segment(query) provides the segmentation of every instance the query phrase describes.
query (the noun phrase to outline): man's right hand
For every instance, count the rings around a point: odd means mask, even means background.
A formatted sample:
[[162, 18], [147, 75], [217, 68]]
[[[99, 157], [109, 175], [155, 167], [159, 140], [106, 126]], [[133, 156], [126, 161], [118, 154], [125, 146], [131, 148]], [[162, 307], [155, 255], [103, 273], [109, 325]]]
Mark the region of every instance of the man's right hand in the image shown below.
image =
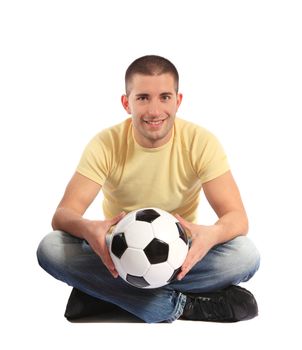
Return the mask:
[[88, 229], [85, 235], [84, 234], [84, 239], [88, 242], [90, 246], [93, 250], [101, 259], [104, 264], [108, 269], [112, 275], [116, 278], [118, 277], [118, 273], [113, 262], [109, 253], [109, 250], [106, 244], [106, 235], [109, 231], [111, 227], [119, 222], [126, 214], [125, 212], [121, 212], [121, 213], [111, 219], [107, 219], [102, 221], [98, 220], [99, 221], [90, 221], [88, 225]]

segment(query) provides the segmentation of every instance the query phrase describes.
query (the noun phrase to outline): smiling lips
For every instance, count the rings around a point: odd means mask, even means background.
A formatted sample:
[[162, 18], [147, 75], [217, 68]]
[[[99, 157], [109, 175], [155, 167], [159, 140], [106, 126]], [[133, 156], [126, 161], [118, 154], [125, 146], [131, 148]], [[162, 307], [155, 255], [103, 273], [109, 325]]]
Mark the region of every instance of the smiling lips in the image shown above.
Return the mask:
[[152, 126], [158, 126], [162, 124], [165, 120], [166, 119], [162, 119], [160, 120], [153, 120], [147, 121], [149, 120], [144, 120], [145, 123]]

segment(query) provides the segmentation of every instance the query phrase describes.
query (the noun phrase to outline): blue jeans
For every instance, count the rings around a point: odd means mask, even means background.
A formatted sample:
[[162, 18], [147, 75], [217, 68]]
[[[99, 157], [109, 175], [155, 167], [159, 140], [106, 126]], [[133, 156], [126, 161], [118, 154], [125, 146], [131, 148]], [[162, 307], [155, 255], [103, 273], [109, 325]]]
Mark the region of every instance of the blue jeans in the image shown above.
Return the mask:
[[41, 267], [54, 277], [90, 295], [114, 304], [131, 313], [148, 323], [159, 322], [171, 322], [179, 318], [182, 314], [186, 299], [185, 293], [209, 292], [248, 280], [252, 277], [259, 267], [260, 258], [257, 250], [252, 242], [245, 236], [240, 236], [223, 244], [213, 247], [203, 259], [195, 265], [189, 273], [180, 281], [176, 281], [157, 289], [142, 289], [134, 287], [123, 281], [120, 277], [115, 280], [99, 258], [85, 241], [62, 231], [55, 231], [48, 234], [41, 242], [37, 251], [38, 260]]

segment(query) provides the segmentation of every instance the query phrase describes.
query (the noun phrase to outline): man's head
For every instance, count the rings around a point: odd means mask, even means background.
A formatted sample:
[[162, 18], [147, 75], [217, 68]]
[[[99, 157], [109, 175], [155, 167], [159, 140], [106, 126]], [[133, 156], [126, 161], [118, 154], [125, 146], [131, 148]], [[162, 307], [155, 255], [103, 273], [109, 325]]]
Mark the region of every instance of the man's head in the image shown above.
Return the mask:
[[132, 115], [134, 138], [142, 147], [159, 147], [168, 142], [172, 134], [175, 116], [182, 99], [182, 95], [178, 93], [178, 73], [174, 65], [165, 58], [157, 56], [144, 56], [134, 61], [129, 67], [126, 72], [125, 78], [126, 86], [126, 94], [122, 96], [122, 102], [123, 106], [128, 113]]
[[149, 76], [155, 76], [160, 75], [165, 73], [170, 74], [174, 78], [175, 90], [178, 94], [179, 82], [179, 77], [178, 72], [174, 64], [167, 59], [163, 57], [155, 55], [147, 55], [142, 57], [141, 57], [132, 62], [126, 71], [125, 76], [125, 86], [127, 97], [130, 94], [132, 85], [132, 80], [136, 73], [137, 74]]

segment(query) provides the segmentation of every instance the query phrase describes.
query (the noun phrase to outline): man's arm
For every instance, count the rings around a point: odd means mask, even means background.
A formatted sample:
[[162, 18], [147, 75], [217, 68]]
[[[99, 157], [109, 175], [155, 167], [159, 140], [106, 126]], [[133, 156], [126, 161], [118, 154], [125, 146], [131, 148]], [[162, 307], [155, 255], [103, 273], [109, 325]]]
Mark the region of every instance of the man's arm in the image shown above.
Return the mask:
[[246, 235], [248, 231], [248, 221], [238, 188], [230, 171], [214, 179], [203, 184], [203, 190], [208, 201], [218, 217], [218, 221], [213, 225], [207, 226], [190, 223], [177, 215], [175, 216], [185, 228], [191, 232], [192, 238], [192, 244], [182, 268], [182, 272], [178, 275], [178, 279], [182, 279], [189, 270], [199, 261], [204, 257], [211, 248], [217, 244], [225, 242], [234, 238], [240, 235]]
[[101, 189], [100, 185], [84, 176], [76, 172], [71, 179], [67, 186], [63, 197], [56, 210], [52, 220], [52, 226], [54, 230], [62, 230], [80, 238], [85, 238], [85, 235], [89, 229], [91, 222], [83, 218], [82, 216], [95, 198]]
[[75, 236], [86, 240], [97, 255], [99, 255], [103, 262], [114, 277], [119, 276], [115, 268], [106, 245], [106, 236], [111, 226], [117, 223], [126, 213], [121, 213], [115, 217], [109, 220], [90, 220], [83, 218], [83, 215], [101, 189], [101, 186], [88, 178], [76, 172], [73, 176], [66, 188], [64, 195], [56, 210], [52, 220], [52, 226], [54, 230], [62, 230]]
[[215, 224], [219, 229], [216, 238], [215, 244], [222, 243], [241, 235], [246, 235], [248, 231], [248, 219], [243, 205], [238, 187], [230, 171], [229, 171], [223, 175], [204, 184], [203, 189], [206, 197], [209, 203], [217, 215], [219, 219]]

